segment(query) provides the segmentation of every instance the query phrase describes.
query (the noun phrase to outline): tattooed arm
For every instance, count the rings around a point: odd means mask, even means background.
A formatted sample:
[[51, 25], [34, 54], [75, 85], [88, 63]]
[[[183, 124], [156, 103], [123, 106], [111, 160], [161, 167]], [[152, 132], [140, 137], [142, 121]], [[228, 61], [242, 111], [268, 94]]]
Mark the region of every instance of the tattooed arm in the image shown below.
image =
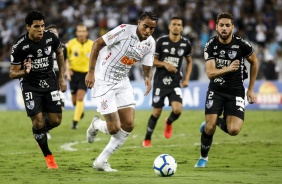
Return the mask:
[[152, 79], [152, 67], [150, 66], [142, 65], [143, 75], [144, 80], [146, 88], [146, 92], [145, 92], [144, 96], [147, 96], [150, 91], [152, 87], [151, 81]]

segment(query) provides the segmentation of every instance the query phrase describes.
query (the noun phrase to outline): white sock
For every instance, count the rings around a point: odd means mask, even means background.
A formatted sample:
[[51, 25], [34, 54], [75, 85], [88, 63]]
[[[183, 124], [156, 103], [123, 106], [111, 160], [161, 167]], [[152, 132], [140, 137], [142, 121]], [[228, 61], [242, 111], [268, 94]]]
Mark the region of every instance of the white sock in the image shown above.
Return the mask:
[[95, 121], [94, 124], [94, 128], [99, 130], [103, 133], [105, 134], [109, 134], [106, 121], [104, 121], [100, 119], [99, 119]]
[[121, 146], [122, 146], [126, 139], [130, 133], [131, 132], [127, 132], [122, 129], [120, 129], [116, 134], [112, 135], [110, 140], [106, 147], [104, 149], [97, 158], [97, 162], [107, 162], [108, 158]]

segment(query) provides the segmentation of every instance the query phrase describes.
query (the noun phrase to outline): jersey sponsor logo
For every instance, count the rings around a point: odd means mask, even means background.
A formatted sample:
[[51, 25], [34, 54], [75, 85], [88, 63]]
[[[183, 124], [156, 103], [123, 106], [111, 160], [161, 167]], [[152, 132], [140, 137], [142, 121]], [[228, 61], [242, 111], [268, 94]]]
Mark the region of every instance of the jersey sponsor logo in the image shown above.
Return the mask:
[[46, 44], [52, 41], [52, 38], [50, 38], [46, 40]]
[[226, 82], [225, 81], [221, 76], [220, 78], [216, 78], [214, 79], [214, 83], [218, 83], [218, 84], [222, 85]]
[[208, 109], [212, 107], [213, 103], [213, 100], [207, 100], [206, 107], [207, 109], [208, 107]]
[[110, 35], [107, 36], [108, 41], [111, 41], [109, 40], [113, 39], [126, 30], [123, 29], [114, 34]]
[[239, 45], [232, 45], [231, 48], [234, 48], [239, 49]]
[[177, 53], [179, 56], [183, 56], [184, 52], [184, 49], [178, 49]]
[[26, 45], [22, 47], [22, 50], [28, 49], [29, 47], [29, 45]]
[[39, 71], [40, 70], [46, 70], [49, 65], [49, 61], [48, 57], [46, 57], [42, 58], [34, 59], [32, 62], [32, 66], [31, 66], [33, 70]]
[[120, 61], [122, 61], [120, 62], [126, 65], [133, 65], [136, 61], [134, 59], [130, 58], [127, 56], [123, 56]]
[[230, 65], [231, 64], [231, 60], [222, 59], [216, 58], [216, 67], [219, 68], [224, 68]]
[[236, 57], [237, 53], [237, 51], [229, 50], [228, 53], [228, 55], [230, 59], [234, 59]]
[[187, 44], [186, 43], [182, 43], [181, 42], [180, 47], [186, 47]]
[[43, 56], [42, 51], [43, 50], [39, 49], [37, 51], [37, 57], [42, 57]]
[[26, 102], [26, 107], [31, 110], [34, 108], [35, 104], [34, 100], [31, 100]]
[[178, 67], [179, 62], [180, 58], [178, 58], [169, 56], [164, 58], [164, 62], [166, 62], [174, 66], [174, 67]]
[[51, 52], [51, 46], [47, 46], [49, 47], [44, 48], [44, 51], [46, 55], [49, 55]]
[[162, 79], [164, 80], [162, 80], [164, 85], [170, 85], [172, 82], [172, 78], [169, 76], [167, 76]]
[[250, 43], [247, 41], [243, 39], [241, 39], [241, 41], [250, 47], [252, 47]]
[[162, 45], [169, 45], [169, 43], [167, 42], [163, 42]]

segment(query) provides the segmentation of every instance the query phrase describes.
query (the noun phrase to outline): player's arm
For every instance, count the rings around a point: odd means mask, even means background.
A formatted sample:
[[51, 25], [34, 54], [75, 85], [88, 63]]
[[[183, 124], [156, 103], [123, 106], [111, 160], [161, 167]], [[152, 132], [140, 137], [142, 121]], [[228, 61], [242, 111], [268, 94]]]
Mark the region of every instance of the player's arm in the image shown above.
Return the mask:
[[152, 67], [150, 66], [142, 65], [143, 76], [146, 88], [146, 92], [145, 92], [144, 96], [147, 96], [150, 91], [152, 87], [151, 81], [152, 79], [153, 74], [152, 73]]
[[100, 51], [102, 47], [106, 46], [106, 44], [102, 37], [99, 37], [98, 39], [93, 42], [91, 51], [90, 56], [89, 67], [88, 72], [85, 78], [85, 83], [88, 88], [92, 88], [94, 84], [95, 80], [94, 76], [95, 68], [99, 52]]
[[173, 66], [173, 65], [169, 63], [164, 61], [160, 61], [158, 55], [155, 55], [154, 59], [153, 66], [158, 67], [163, 67], [168, 71], [172, 73], [176, 73], [177, 72], [177, 68]]
[[258, 61], [256, 56], [254, 52], [250, 55], [250, 56], [246, 58], [247, 60], [250, 64], [250, 78], [247, 94], [247, 96], [249, 103], [253, 103], [255, 100], [254, 89], [255, 81], [257, 76], [258, 70]]
[[23, 67], [24, 65], [23, 70], [21, 66], [22, 65], [14, 65], [12, 64], [10, 65], [9, 76], [11, 79], [16, 79], [21, 78], [29, 74], [31, 70], [31, 60], [30, 57], [27, 61], [27, 59], [24, 60]]
[[211, 79], [221, 77], [225, 75], [230, 72], [235, 72], [240, 66], [239, 60], [232, 61], [230, 65], [224, 68], [216, 68], [215, 63], [215, 59], [209, 59], [211, 60], [207, 60], [205, 64], [206, 70], [207, 75], [209, 79]]
[[187, 63], [186, 68], [185, 75], [183, 79], [181, 85], [182, 83], [182, 87], [187, 87], [189, 83], [191, 73], [192, 69], [192, 57], [191, 55], [189, 56], [185, 56], [185, 58]]
[[67, 87], [66, 84], [64, 76], [65, 74], [65, 69], [64, 54], [61, 47], [57, 50], [56, 55], [56, 57], [59, 69], [58, 84], [59, 82], [60, 90], [63, 92], [65, 92]]

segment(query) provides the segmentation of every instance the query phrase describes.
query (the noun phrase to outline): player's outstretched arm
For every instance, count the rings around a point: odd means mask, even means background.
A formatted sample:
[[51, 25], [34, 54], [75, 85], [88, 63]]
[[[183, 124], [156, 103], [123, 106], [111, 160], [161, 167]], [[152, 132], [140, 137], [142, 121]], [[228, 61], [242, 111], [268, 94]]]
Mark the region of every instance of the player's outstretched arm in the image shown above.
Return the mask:
[[24, 68], [23, 66], [24, 69], [21, 69], [21, 65], [12, 65], [11, 63], [10, 67], [9, 76], [11, 79], [16, 79], [21, 78], [29, 74], [31, 70], [31, 61], [30, 57], [27, 61], [27, 59], [25, 59], [23, 64]]

